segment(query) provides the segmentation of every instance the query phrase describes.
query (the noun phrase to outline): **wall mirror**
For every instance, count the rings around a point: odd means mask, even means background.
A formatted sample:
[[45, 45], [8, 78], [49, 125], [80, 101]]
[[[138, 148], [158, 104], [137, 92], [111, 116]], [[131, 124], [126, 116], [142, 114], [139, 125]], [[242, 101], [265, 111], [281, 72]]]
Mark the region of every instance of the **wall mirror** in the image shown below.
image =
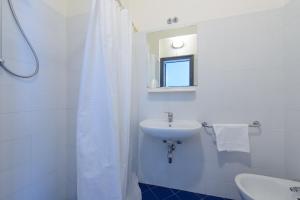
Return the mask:
[[190, 90], [196, 86], [197, 86], [197, 26], [190, 26], [182, 28], [167, 30], [149, 33], [147, 35], [147, 40], [149, 48], [148, 80], [148, 88], [154, 91], [156, 89], [160, 89]]

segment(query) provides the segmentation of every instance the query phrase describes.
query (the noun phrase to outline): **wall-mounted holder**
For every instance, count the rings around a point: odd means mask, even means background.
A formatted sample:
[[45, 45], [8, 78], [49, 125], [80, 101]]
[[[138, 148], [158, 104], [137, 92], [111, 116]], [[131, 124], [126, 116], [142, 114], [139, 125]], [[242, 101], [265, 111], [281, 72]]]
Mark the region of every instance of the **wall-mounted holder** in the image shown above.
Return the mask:
[[[260, 128], [261, 127], [261, 123], [258, 121], [253, 121], [250, 125], [249, 123], [249, 127], [256, 128]], [[208, 125], [208, 123], [207, 122], [203, 122], [202, 125], [204, 128], [213, 128], [213, 126], [212, 125]]]
[[167, 20], [167, 24], [171, 24], [178, 23], [179, 20], [178, 17], [174, 17], [172, 18], [168, 18]]
[[[253, 121], [250, 125], [249, 123], [249, 127], [252, 128], [261, 128], [262, 125], [261, 125], [260, 121]], [[208, 124], [207, 122], [202, 122], [202, 127], [205, 128], [211, 129], [213, 130], [213, 126]], [[215, 138], [216, 138], [216, 136], [214, 132], [215, 131], [211, 132], [208, 132], [207, 130], [207, 133], [211, 135]]]

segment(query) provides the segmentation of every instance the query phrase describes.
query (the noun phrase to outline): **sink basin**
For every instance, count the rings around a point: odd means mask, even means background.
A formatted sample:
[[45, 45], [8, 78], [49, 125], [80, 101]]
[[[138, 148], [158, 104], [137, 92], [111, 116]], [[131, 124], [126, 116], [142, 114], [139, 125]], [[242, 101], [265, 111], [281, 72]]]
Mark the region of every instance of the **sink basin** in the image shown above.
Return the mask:
[[160, 139], [167, 140], [180, 140], [188, 138], [200, 132], [201, 127], [202, 127], [200, 123], [194, 120], [174, 120], [174, 121], [170, 123], [166, 120], [158, 119], [148, 119], [150, 120], [145, 120], [140, 123], [141, 128], [144, 133]]
[[263, 176], [251, 174], [240, 174], [235, 178], [235, 182], [240, 192], [241, 196], [243, 200], [296, 200], [300, 199], [300, 192], [292, 192], [289, 187], [300, 187], [300, 183], [299, 182], [282, 179]]

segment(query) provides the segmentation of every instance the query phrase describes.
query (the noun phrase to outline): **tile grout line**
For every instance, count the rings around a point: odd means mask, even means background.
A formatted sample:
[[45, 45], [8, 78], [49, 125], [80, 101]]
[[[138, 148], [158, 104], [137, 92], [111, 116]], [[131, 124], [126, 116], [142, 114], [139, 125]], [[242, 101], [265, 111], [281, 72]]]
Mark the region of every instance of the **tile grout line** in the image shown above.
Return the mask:
[[[151, 192], [156, 199], [156, 200], [160, 200], [157, 196], [151, 189], [152, 188], [148, 187], [150, 192]], [[147, 184], [147, 186], [148, 186], [148, 185]]]
[[[172, 194], [168, 196], [161, 200], [166, 200], [171, 197], [175, 196], [178, 197], [174, 191], [172, 190], [174, 189], [168, 189], [170, 190]], [[180, 199], [180, 198], [179, 197], [179, 199]]]

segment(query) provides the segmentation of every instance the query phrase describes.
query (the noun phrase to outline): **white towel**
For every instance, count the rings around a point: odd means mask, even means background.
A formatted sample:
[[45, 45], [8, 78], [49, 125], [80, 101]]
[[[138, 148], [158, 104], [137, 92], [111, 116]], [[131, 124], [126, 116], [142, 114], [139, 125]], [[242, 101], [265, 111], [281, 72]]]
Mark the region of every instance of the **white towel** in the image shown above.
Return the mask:
[[227, 151], [231, 152], [234, 151], [241, 152], [250, 153], [249, 135], [248, 131], [249, 127], [248, 124], [214, 124], [213, 126], [215, 134], [216, 134], [216, 139], [218, 151]]

